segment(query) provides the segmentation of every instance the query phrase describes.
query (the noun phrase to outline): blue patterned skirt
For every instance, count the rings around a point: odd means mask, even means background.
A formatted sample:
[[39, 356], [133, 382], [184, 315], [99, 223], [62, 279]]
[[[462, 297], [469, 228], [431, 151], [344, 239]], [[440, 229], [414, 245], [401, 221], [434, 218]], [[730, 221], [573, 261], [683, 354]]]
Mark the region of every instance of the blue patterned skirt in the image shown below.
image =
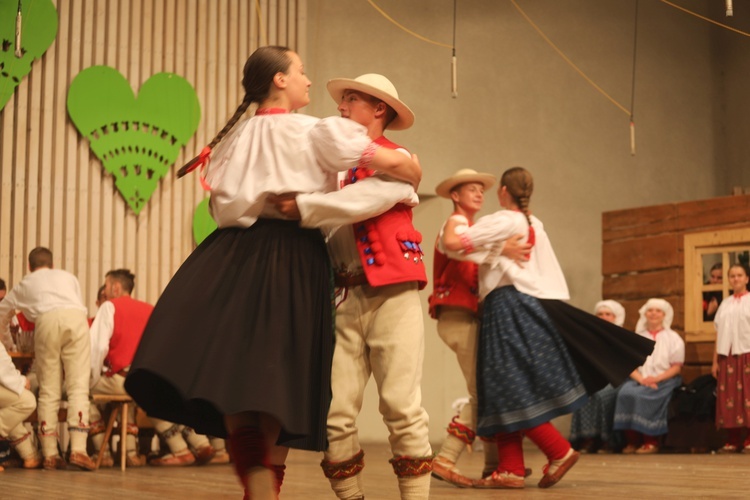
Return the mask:
[[633, 430], [651, 436], [659, 436], [667, 433], [668, 415], [668, 409], [674, 390], [682, 385], [682, 380], [679, 375], [659, 383], [656, 390], [643, 386], [632, 380], [627, 381], [618, 392], [615, 409], [614, 430]]
[[477, 369], [478, 413], [477, 434], [489, 437], [499, 432], [511, 432], [534, 427], [561, 415], [572, 412], [586, 404], [587, 394], [592, 394], [609, 384], [618, 385], [636, 368], [642, 364], [653, 349], [653, 342], [560, 301], [554, 300], [541, 300], [522, 293], [511, 286], [494, 289], [485, 300], [478, 348]]
[[601, 442], [609, 445], [614, 449], [613, 436], [613, 426], [615, 403], [618, 389], [608, 384], [605, 388], [593, 394], [587, 404], [573, 413], [571, 422], [570, 441], [574, 442], [585, 439], [590, 439], [599, 438]]

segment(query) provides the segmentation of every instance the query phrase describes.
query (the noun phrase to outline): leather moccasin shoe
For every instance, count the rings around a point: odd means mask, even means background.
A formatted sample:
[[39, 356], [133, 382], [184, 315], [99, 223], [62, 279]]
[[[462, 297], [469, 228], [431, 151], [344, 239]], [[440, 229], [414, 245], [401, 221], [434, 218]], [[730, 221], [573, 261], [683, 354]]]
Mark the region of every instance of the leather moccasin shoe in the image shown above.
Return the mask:
[[215, 449], [211, 445], [207, 445], [202, 447], [198, 448], [194, 451], [195, 461], [195, 465], [203, 465], [209, 463], [213, 459], [216, 453]]
[[473, 485], [475, 488], [486, 489], [521, 489], [525, 487], [525, 483], [523, 478], [506, 472], [502, 472], [495, 471], [488, 477], [478, 480], [473, 481]]
[[[115, 466], [114, 465], [114, 461], [110, 453], [106, 453], [102, 458], [100, 465], [100, 468], [107, 467], [107, 468]], [[98, 454], [94, 454], [91, 459], [96, 463], [98, 459]]]
[[126, 455], [126, 467], [141, 467], [146, 465], [147, 459], [145, 455], [140, 455], [136, 453]]
[[634, 452], [637, 454], [654, 454], [659, 452], [659, 447], [655, 445], [651, 444], [645, 444], [639, 448]]
[[153, 466], [187, 466], [195, 464], [195, 458], [193, 454], [186, 450], [185, 452], [178, 455], [171, 453], [169, 453], [161, 457], [151, 459], [148, 463]]
[[80, 452], [71, 452], [68, 460], [70, 464], [75, 466], [83, 470], [88, 471], [92, 471], [96, 469], [96, 464], [87, 454]]
[[473, 481], [467, 477], [463, 475], [455, 468], [455, 464], [446, 460], [435, 459], [433, 462], [432, 476], [436, 478], [447, 482], [459, 488], [469, 488], [473, 486]]
[[65, 460], [59, 455], [54, 455], [56, 456], [45, 457], [43, 461], [43, 468], [46, 470], [61, 470], [66, 468], [67, 464]]
[[571, 449], [572, 453], [567, 458], [550, 462], [546, 467], [544, 475], [538, 483], [538, 488], [548, 488], [559, 482], [562, 478], [576, 463], [580, 457], [580, 453]]
[[37, 453], [29, 458], [23, 460], [22, 467], [26, 469], [39, 469], [42, 465], [42, 459], [41, 454]]
[[226, 451], [217, 451], [213, 458], [208, 463], [212, 465], [227, 464], [231, 461], [229, 453]]

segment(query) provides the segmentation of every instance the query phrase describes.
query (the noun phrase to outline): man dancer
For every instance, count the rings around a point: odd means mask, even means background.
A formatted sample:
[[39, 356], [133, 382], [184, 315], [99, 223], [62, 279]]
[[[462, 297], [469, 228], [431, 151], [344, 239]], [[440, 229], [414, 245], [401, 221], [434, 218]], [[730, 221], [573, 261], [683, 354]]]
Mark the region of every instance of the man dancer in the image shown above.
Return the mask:
[[[297, 195], [296, 202], [303, 226], [319, 226], [322, 220], [342, 224], [328, 239], [340, 301], [336, 313], [336, 337], [332, 373], [332, 400], [328, 416], [328, 447], [321, 465], [337, 497], [343, 499], [365, 498], [361, 476], [364, 463], [356, 426], [356, 419], [361, 409], [365, 387], [372, 373], [377, 384], [380, 400], [379, 409], [389, 430], [393, 457], [390, 461], [397, 476], [402, 499], [428, 499], [433, 456], [428, 437], [428, 416], [421, 404], [421, 382], [424, 346], [424, 328], [418, 290], [426, 285], [426, 275], [422, 259], [421, 234], [413, 228], [411, 207], [405, 203], [416, 204], [416, 196], [410, 185], [389, 181], [362, 165], [347, 172], [340, 192]], [[381, 75], [367, 74], [354, 79], [335, 79], [328, 82], [328, 89], [342, 116], [363, 124], [376, 145], [409, 152], [383, 137], [384, 129], [397, 130], [410, 128], [415, 116], [399, 98], [393, 83]]]

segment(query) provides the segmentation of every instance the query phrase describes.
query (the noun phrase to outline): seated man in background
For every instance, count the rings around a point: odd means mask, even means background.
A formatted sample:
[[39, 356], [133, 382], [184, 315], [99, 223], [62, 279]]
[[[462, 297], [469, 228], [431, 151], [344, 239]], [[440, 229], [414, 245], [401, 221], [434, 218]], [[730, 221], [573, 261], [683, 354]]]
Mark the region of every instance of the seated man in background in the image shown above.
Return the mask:
[[[92, 394], [127, 394], [124, 388], [124, 381], [146, 325], [153, 309], [153, 305], [131, 298], [135, 277], [128, 269], [115, 269], [105, 275], [104, 298], [91, 326], [91, 358]], [[156, 431], [166, 442], [172, 453], [150, 461], [150, 465], [190, 465], [194, 463], [205, 463], [211, 460], [215, 454], [206, 437], [195, 434], [192, 430], [157, 419], [151, 419]], [[126, 449], [127, 453], [126, 462], [128, 466], [143, 466], [146, 462], [145, 457], [137, 454], [136, 438], [138, 431], [135, 421], [135, 408], [131, 405], [128, 417]], [[100, 452], [103, 442], [105, 425], [99, 409], [91, 405], [91, 435], [96, 455]], [[102, 460], [102, 466], [113, 466], [113, 460], [109, 452]], [[188, 448], [185, 437], [195, 450], [195, 455]]]

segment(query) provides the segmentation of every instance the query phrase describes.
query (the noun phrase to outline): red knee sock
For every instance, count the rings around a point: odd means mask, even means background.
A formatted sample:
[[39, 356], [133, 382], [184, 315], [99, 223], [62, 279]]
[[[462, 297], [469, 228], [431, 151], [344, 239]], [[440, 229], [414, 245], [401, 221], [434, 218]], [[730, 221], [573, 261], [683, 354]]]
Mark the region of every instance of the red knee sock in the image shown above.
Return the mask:
[[[521, 477], [525, 477], [525, 467], [522, 446], [522, 434], [518, 431], [510, 433], [501, 433], [495, 436], [498, 453], [498, 472], [507, 472]], [[485, 443], [489, 446], [492, 443]]]
[[659, 443], [659, 437], [657, 436], [651, 436], [643, 434], [643, 445], [651, 445], [657, 447], [658, 447]]
[[251, 468], [258, 467], [270, 468], [271, 466], [268, 460], [268, 448], [265, 437], [258, 427], [240, 427], [229, 435], [230, 448], [233, 454], [235, 470], [242, 483], [244, 484], [244, 477]]
[[625, 434], [627, 445], [635, 447], [639, 447], [641, 443], [642, 438], [640, 437], [642, 436], [639, 432], [632, 430], [625, 430]]
[[534, 442], [546, 456], [550, 461], [562, 459], [568, 452], [571, 448], [570, 444], [554, 427], [551, 423], [548, 422], [525, 431], [526, 436]]

